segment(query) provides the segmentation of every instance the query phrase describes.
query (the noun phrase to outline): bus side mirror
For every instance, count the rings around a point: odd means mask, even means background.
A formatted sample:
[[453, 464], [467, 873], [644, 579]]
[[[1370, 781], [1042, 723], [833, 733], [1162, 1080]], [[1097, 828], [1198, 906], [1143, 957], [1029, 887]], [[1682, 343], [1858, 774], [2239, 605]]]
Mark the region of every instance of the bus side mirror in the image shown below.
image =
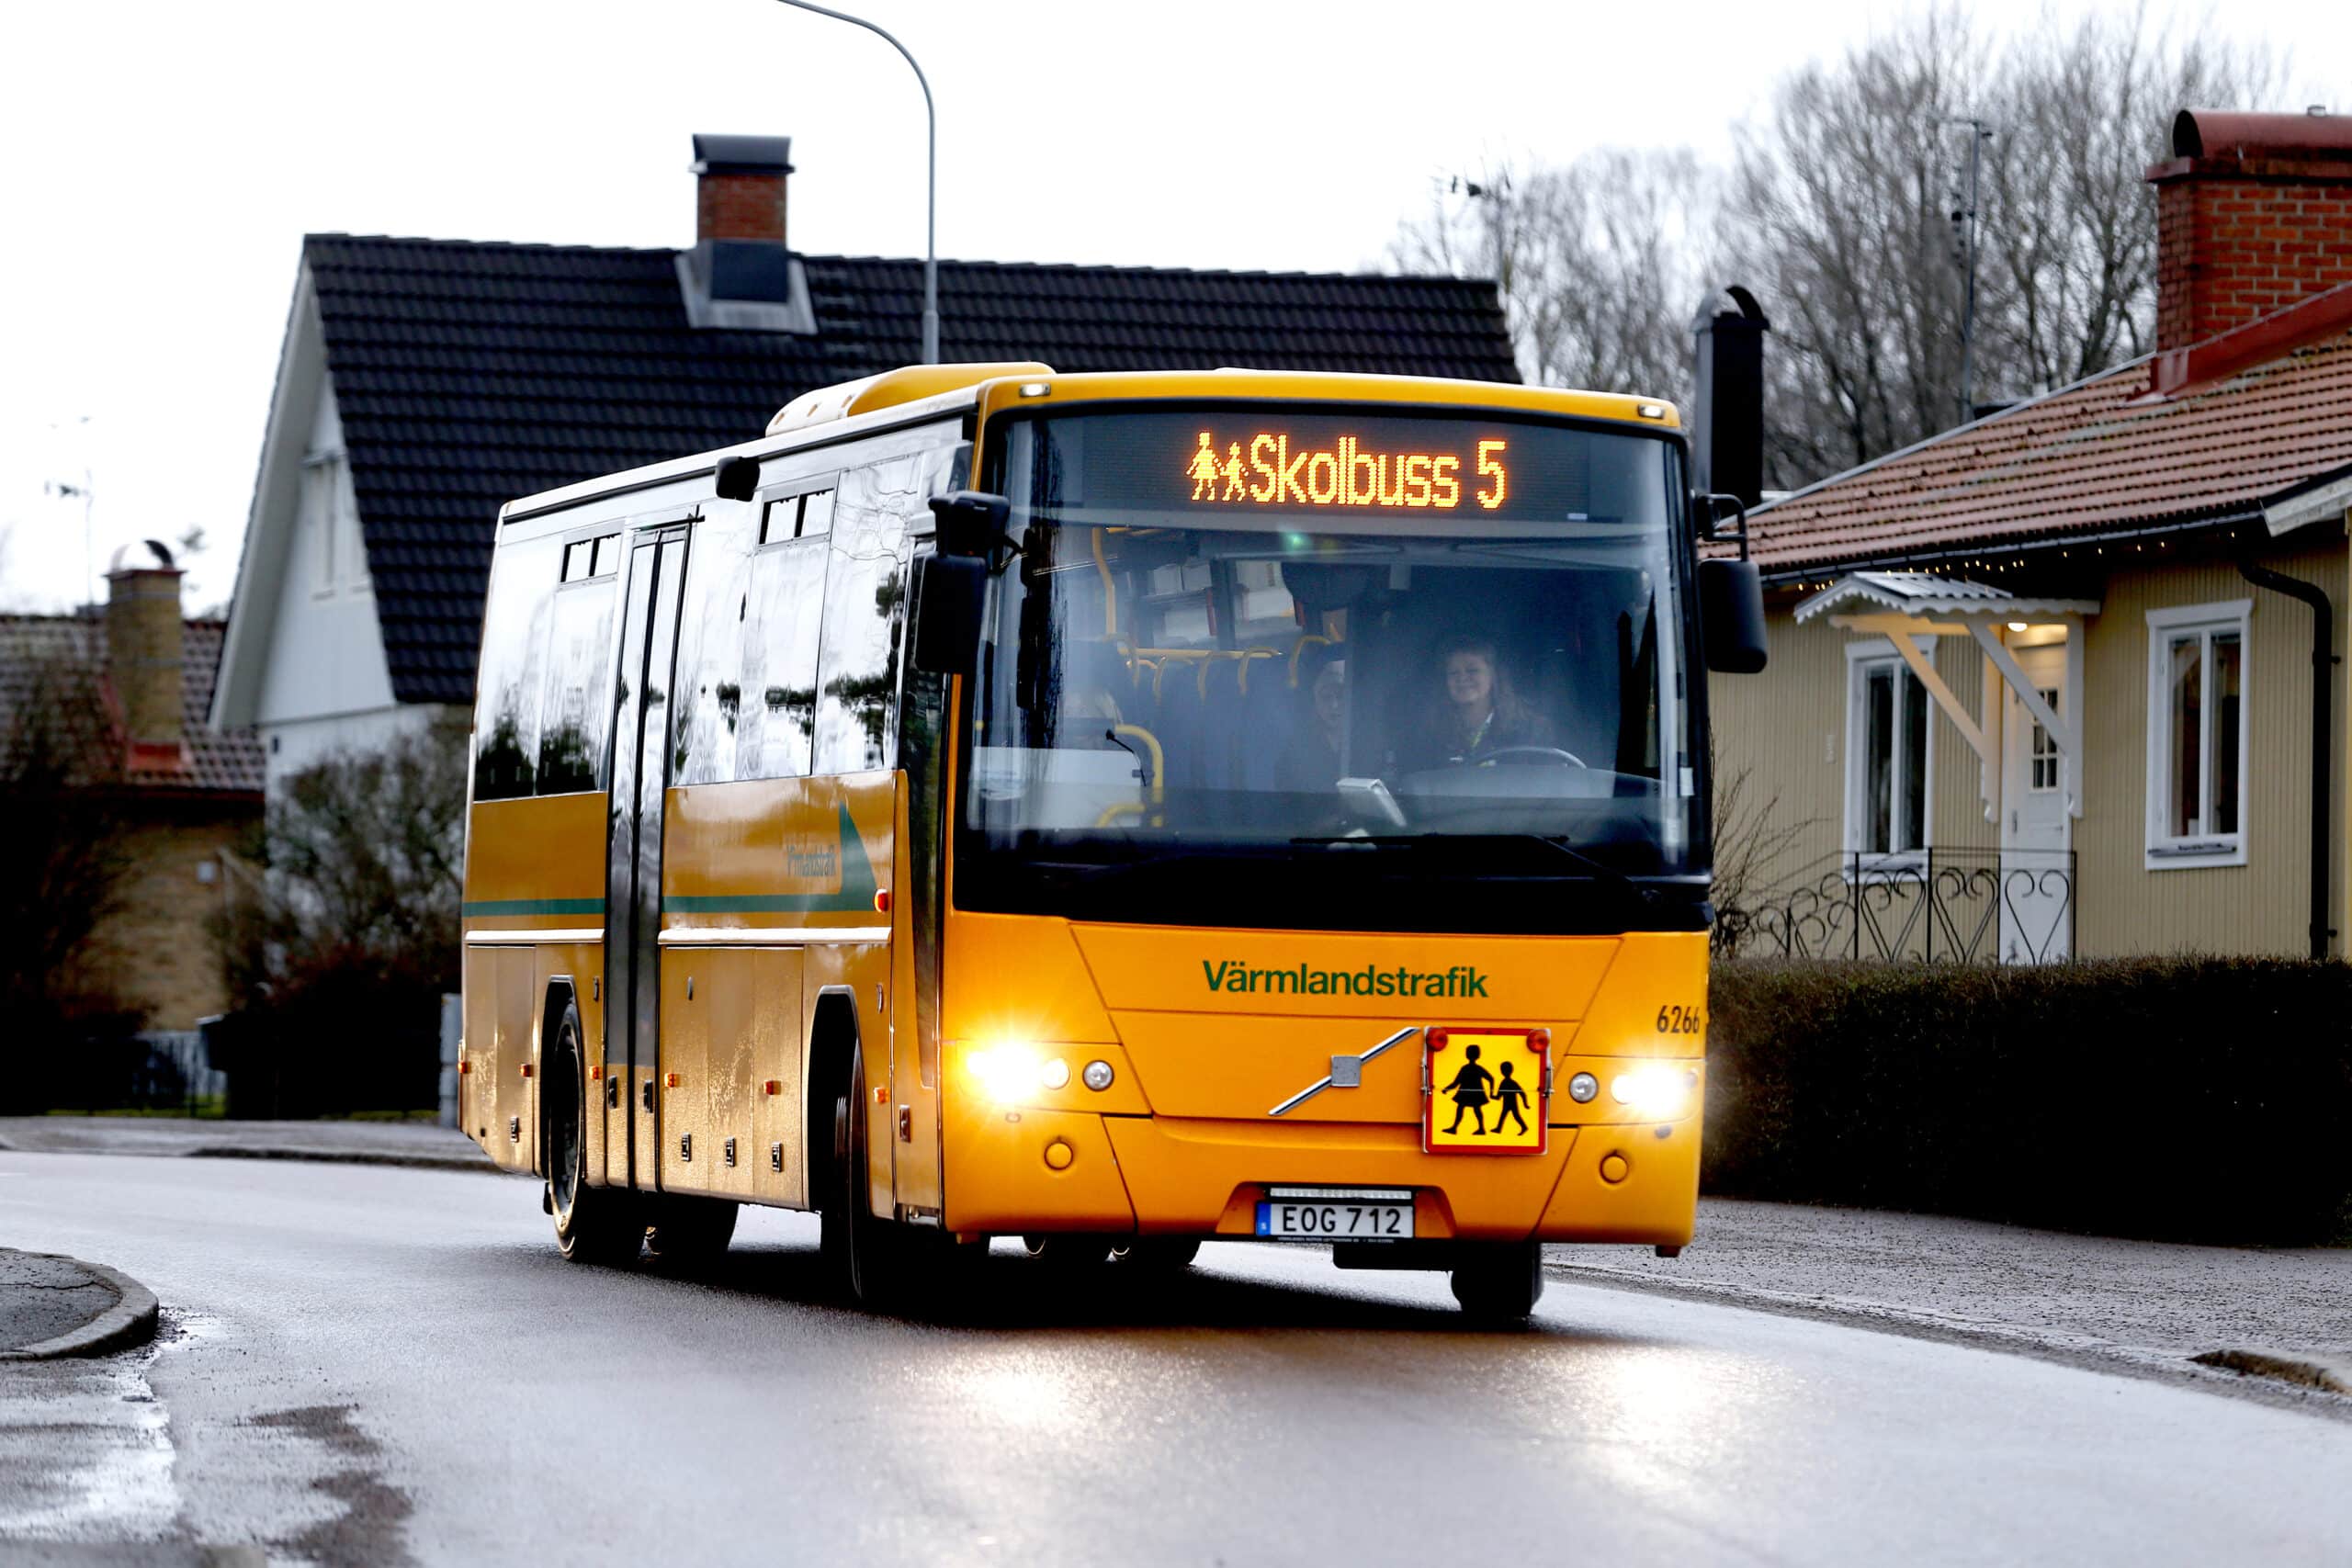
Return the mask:
[[1011, 507], [1005, 496], [972, 491], [960, 491], [932, 497], [928, 503], [937, 521], [937, 547], [942, 555], [993, 557], [997, 547], [1018, 548], [1004, 532]]
[[984, 604], [989, 575], [987, 560], [981, 556], [934, 554], [920, 558], [916, 567], [914, 603], [915, 630], [912, 655], [916, 669], [934, 674], [971, 676], [977, 671]]
[[1750, 561], [1713, 558], [1700, 561], [1696, 572], [1702, 643], [1707, 669], [1725, 673], [1752, 674], [1766, 669], [1768, 649], [1760, 570]]

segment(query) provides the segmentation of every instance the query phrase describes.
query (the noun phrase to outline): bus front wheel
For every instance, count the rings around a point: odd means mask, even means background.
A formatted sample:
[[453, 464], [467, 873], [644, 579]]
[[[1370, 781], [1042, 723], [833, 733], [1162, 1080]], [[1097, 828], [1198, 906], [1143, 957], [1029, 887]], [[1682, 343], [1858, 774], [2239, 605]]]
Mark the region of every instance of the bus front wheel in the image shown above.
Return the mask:
[[553, 1216], [560, 1252], [568, 1261], [622, 1266], [636, 1261], [645, 1237], [645, 1224], [634, 1194], [621, 1189], [588, 1185], [586, 1179], [582, 1108], [586, 1100], [582, 1031], [576, 1007], [568, 1003], [557, 1033], [543, 1092], [542, 1113], [547, 1131], [547, 1207]]
[[1451, 1290], [1466, 1314], [1492, 1323], [1521, 1322], [1529, 1317], [1544, 1292], [1540, 1244], [1531, 1243], [1491, 1245], [1465, 1244], [1464, 1254], [1450, 1273]]
[[861, 1045], [853, 1044], [847, 1079], [833, 1106], [833, 1176], [820, 1220], [821, 1250], [834, 1259], [837, 1275], [854, 1302], [870, 1308], [886, 1311], [905, 1298], [915, 1264], [913, 1241], [900, 1224], [872, 1213], [868, 1187], [867, 1080]]

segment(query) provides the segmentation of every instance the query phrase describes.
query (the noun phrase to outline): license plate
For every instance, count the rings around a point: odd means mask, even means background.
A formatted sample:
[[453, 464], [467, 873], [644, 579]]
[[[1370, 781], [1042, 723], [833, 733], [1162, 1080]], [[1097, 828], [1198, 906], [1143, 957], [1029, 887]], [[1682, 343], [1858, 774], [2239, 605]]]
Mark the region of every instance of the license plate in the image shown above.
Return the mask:
[[1257, 1204], [1255, 1235], [1265, 1239], [1313, 1241], [1402, 1240], [1414, 1237], [1414, 1209], [1410, 1190], [1276, 1188]]

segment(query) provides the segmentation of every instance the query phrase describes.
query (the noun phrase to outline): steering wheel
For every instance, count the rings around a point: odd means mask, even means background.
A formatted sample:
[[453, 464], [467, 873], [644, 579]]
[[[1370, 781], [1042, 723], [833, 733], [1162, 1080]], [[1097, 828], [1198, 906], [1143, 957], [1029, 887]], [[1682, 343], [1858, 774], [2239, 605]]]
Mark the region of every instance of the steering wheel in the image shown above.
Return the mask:
[[1474, 759], [1476, 765], [1487, 765], [1508, 757], [1520, 756], [1584, 768], [1589, 766], [1574, 753], [1556, 747], [1528, 745], [1519, 745], [1500, 748]]

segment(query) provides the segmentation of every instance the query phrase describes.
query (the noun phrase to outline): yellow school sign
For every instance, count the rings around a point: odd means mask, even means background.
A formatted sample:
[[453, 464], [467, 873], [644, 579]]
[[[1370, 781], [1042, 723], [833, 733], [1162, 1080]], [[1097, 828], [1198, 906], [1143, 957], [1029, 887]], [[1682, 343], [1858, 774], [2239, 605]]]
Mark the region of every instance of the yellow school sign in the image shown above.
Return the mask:
[[1541, 1029], [1432, 1029], [1425, 1032], [1424, 1150], [1430, 1153], [1542, 1154], [1544, 1150], [1549, 1031]]

